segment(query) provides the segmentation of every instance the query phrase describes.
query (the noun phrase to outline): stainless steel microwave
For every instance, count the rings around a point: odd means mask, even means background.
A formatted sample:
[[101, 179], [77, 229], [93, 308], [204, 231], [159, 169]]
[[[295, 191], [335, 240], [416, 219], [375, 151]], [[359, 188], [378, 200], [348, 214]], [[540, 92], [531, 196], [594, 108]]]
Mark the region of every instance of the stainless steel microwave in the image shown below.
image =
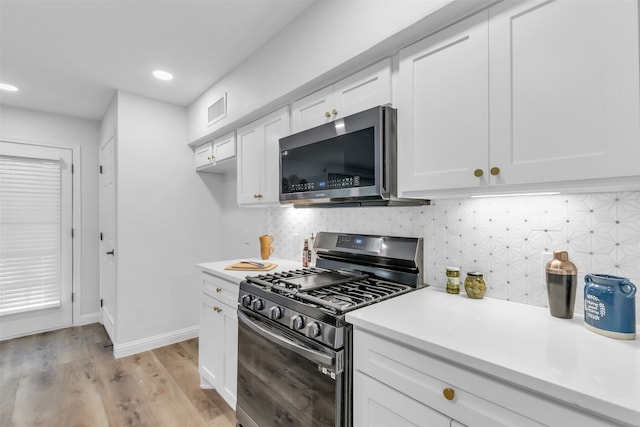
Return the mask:
[[395, 204], [424, 204], [426, 201], [396, 199], [396, 110], [386, 106], [379, 106], [329, 123], [279, 139], [280, 157], [280, 174], [281, 180], [280, 203], [293, 203], [297, 207], [376, 206]]

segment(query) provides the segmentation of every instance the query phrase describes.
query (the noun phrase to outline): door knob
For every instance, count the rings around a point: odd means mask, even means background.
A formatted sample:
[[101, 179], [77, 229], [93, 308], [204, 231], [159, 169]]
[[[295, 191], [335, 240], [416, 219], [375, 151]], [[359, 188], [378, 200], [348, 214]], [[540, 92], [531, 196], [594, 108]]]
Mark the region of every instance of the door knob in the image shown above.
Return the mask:
[[481, 177], [483, 174], [483, 170], [481, 169], [476, 169], [474, 172], [474, 176], [477, 177]]
[[108, 255], [114, 255], [114, 250], [112, 250], [105, 253]]
[[500, 174], [500, 168], [498, 167], [492, 167], [490, 170], [491, 175], [495, 176], [499, 174]]

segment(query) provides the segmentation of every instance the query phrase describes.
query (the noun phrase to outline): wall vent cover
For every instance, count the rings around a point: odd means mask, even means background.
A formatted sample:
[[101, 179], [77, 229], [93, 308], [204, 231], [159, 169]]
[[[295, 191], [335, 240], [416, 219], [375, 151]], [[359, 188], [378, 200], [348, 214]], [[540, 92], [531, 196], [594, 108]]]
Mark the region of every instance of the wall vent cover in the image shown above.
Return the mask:
[[208, 107], [208, 126], [209, 126], [226, 117], [227, 111], [227, 96], [226, 91], [221, 97]]

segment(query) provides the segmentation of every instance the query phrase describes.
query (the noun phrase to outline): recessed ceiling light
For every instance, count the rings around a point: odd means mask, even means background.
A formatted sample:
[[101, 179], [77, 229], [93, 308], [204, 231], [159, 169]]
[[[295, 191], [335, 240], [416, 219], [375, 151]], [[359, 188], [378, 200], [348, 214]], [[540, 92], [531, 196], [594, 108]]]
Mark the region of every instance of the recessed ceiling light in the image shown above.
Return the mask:
[[173, 79], [173, 75], [171, 73], [161, 70], [155, 70], [154, 72], [153, 70], [153, 75], [158, 79], [168, 81]]
[[14, 92], [18, 91], [18, 88], [15, 86], [5, 83], [0, 83], [0, 90], [11, 91], [9, 92]]

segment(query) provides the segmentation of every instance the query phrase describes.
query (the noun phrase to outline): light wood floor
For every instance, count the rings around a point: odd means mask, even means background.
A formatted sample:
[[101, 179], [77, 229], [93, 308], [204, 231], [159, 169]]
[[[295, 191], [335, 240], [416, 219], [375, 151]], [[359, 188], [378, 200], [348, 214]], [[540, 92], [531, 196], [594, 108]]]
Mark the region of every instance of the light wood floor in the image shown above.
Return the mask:
[[66, 427], [137, 426], [161, 427], [186, 426], [235, 426], [235, 413], [214, 390], [202, 390], [199, 385], [198, 362], [198, 340], [194, 339], [116, 360], [112, 356], [111, 348], [104, 348], [109, 342], [103, 327], [98, 324], [86, 325], [0, 342], [0, 426], [62, 426]]

